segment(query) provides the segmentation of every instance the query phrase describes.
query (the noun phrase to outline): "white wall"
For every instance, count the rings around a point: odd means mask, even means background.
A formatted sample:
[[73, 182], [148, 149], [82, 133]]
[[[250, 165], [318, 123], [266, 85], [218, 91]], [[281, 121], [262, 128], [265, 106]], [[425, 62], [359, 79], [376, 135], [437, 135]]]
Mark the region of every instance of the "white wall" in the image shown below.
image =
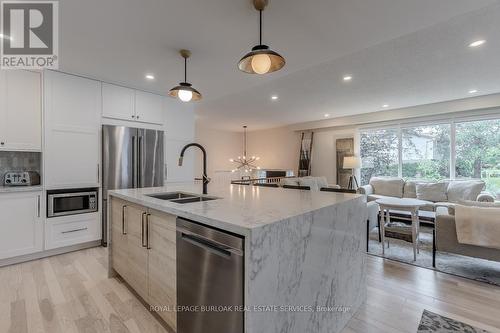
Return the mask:
[[311, 175], [316, 176], [325, 176], [330, 184], [336, 184], [336, 139], [354, 138], [355, 147], [355, 151], [359, 151], [358, 147], [359, 143], [357, 132], [357, 128], [352, 127], [347, 129], [331, 129], [315, 130], [314, 134]]
[[[195, 138], [196, 142], [204, 146], [207, 152], [207, 170], [208, 176], [213, 178], [216, 171], [229, 171], [234, 168], [234, 164], [229, 161], [230, 158], [234, 158], [242, 155], [243, 145], [243, 136], [237, 132], [223, 131], [205, 127], [197, 121]], [[195, 165], [196, 175], [201, 175], [202, 167], [202, 162], [201, 153], [196, 155]]]
[[248, 132], [248, 149], [249, 155], [257, 155], [261, 158], [258, 163], [261, 168], [266, 169], [277, 169], [292, 170], [296, 173], [298, 166], [300, 143], [300, 137], [299, 133], [292, 131], [286, 127], [282, 127], [272, 129]]
[[184, 103], [172, 98], [166, 97], [163, 102], [164, 117], [165, 121], [163, 128], [165, 132], [165, 179], [166, 183], [193, 181], [196, 175], [195, 170], [195, 163], [196, 153], [193, 148], [186, 152], [182, 167], [178, 166], [178, 160], [181, 150], [186, 144], [191, 143], [195, 140], [195, 117], [193, 105]]
[[[344, 138], [354, 138], [355, 152], [359, 152], [359, 136], [358, 131], [360, 127], [377, 126], [394, 122], [409, 121], [417, 121], [433, 119], [441, 119], [459, 115], [461, 116], [487, 114], [496, 111], [492, 108], [500, 105], [500, 94], [466, 99], [413, 107], [404, 109], [384, 111], [347, 117], [327, 119], [315, 122], [296, 124], [290, 126], [266, 130], [248, 132], [248, 154], [261, 156], [259, 163], [262, 168], [277, 169], [290, 169], [297, 172], [300, 143], [300, 131], [314, 131], [314, 137], [312, 161], [312, 176], [326, 176], [330, 183], [336, 183], [336, 140]], [[196, 131], [196, 137], [199, 142], [206, 146], [209, 151], [209, 175], [218, 170], [231, 170], [234, 165], [227, 160], [242, 154], [243, 146], [243, 134], [239, 132], [229, 132], [205, 128], [201, 122], [197, 122]]]
[[[298, 164], [300, 141], [298, 133], [291, 131], [287, 128], [279, 128], [260, 131], [254, 131], [248, 132], [247, 139], [247, 154], [250, 156], [255, 155], [260, 157], [258, 164], [261, 168], [270, 169], [288, 169], [296, 171]], [[197, 122], [196, 129], [196, 141], [201, 144], [206, 148], [208, 156], [207, 167], [209, 177], [215, 177], [215, 174], [231, 170], [236, 166], [228, 160], [243, 155], [243, 132], [233, 132], [214, 129], [203, 126], [202, 122]], [[201, 175], [201, 157], [196, 162], [196, 169]]]

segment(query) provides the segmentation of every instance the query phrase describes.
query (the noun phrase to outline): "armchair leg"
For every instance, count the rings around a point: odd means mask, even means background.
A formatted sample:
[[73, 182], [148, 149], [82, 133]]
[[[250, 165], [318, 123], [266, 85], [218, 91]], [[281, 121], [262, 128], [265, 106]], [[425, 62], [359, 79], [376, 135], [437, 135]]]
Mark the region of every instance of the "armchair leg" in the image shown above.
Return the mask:
[[434, 228], [433, 231], [433, 239], [432, 260], [432, 264], [433, 268], [436, 268], [436, 251], [437, 253], [436, 246], [436, 232]]
[[369, 234], [370, 230], [369, 225], [370, 227], [370, 222], [371, 221], [367, 220], [367, 224], [366, 241], [366, 252], [369, 252]]
[[378, 234], [379, 244], [382, 241], [381, 236], [381, 227], [380, 222], [381, 224], [381, 217], [379, 213], [378, 218]]

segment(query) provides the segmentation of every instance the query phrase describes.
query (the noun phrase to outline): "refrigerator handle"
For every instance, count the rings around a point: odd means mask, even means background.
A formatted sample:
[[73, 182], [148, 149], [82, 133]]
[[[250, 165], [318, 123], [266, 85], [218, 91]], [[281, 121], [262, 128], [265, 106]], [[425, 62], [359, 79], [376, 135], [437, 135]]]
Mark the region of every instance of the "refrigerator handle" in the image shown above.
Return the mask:
[[132, 170], [133, 180], [133, 187], [136, 188], [138, 187], [138, 183], [137, 160], [138, 160], [137, 155], [137, 136], [132, 136], [132, 158], [133, 162], [132, 164], [133, 172]]
[[142, 135], [139, 135], [138, 138], [138, 160], [137, 158], [138, 164], [138, 178], [137, 183], [138, 183], [137, 187], [140, 188], [143, 186], [142, 181], [142, 155], [144, 150], [143, 149], [143, 139]]

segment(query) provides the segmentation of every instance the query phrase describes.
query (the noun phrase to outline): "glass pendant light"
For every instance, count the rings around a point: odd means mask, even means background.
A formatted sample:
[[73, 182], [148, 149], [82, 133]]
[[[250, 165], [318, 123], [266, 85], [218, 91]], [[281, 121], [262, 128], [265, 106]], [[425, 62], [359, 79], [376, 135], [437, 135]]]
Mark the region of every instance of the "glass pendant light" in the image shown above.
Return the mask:
[[259, 45], [253, 47], [251, 51], [244, 56], [238, 63], [238, 68], [242, 71], [251, 74], [267, 74], [281, 69], [285, 64], [285, 59], [279, 54], [269, 48], [269, 46], [262, 44], [262, 13], [268, 3], [268, 0], [255, 0], [253, 1], [255, 9], [259, 11]]
[[202, 96], [197, 90], [193, 88], [191, 84], [187, 82], [187, 58], [189, 58], [192, 53], [188, 50], [180, 50], [180, 54], [184, 59], [184, 82], [182, 82], [177, 86], [171, 89], [168, 94], [172, 97], [177, 98], [184, 102], [196, 101], [201, 100]]

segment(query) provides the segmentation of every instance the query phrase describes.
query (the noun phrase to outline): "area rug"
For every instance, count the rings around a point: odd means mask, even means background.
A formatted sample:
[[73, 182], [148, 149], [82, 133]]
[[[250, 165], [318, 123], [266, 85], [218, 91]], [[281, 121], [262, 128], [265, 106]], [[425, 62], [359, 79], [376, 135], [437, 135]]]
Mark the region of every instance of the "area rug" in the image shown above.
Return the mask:
[[452, 333], [456, 332], [467, 333], [488, 333], [488, 331], [482, 330], [458, 321], [454, 320], [450, 318], [444, 317], [430, 311], [424, 310], [418, 329], [417, 333]]
[[[494, 285], [500, 286], [500, 263], [442, 252], [438, 252], [436, 260], [436, 270], [446, 273]], [[418, 266], [430, 269], [434, 269], [432, 266], [432, 227], [421, 226], [420, 241], [420, 252], [417, 256], [417, 260], [413, 262], [413, 249], [412, 244], [401, 240], [393, 239], [389, 239], [390, 247], [385, 249], [385, 258]], [[376, 228], [370, 233], [369, 248], [369, 254], [382, 257], [382, 247], [378, 240], [378, 232]]]

